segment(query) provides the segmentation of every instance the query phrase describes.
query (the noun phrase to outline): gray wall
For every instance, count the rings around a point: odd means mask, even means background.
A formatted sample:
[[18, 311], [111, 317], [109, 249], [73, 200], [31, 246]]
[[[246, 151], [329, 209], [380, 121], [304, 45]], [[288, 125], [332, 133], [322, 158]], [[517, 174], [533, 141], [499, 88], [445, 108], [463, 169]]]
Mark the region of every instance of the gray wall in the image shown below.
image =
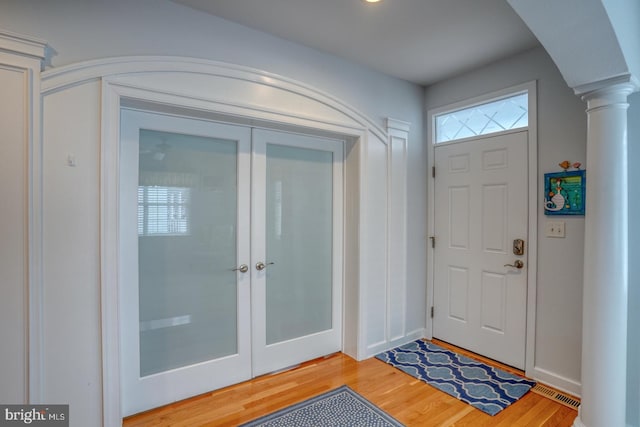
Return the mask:
[[[353, 106], [382, 126], [385, 118], [389, 117], [411, 123], [408, 150], [409, 168], [407, 177], [409, 198], [407, 255], [409, 284], [407, 300], [410, 304], [425, 300], [423, 286], [426, 281], [426, 222], [426, 195], [424, 189], [426, 178], [426, 153], [424, 149], [423, 122], [424, 89], [420, 86], [379, 73], [354, 63], [176, 4], [167, 0], [109, 0], [60, 0], [52, 1], [30, 0], [1, 0], [0, 28], [44, 39], [53, 50], [52, 65], [57, 67], [91, 59], [131, 55], [171, 55], [202, 58], [252, 67], [296, 80], [315, 87]], [[424, 322], [425, 313], [416, 313], [412, 322]]]
[[426, 91], [426, 108], [430, 109], [534, 80], [538, 80], [538, 173], [539, 177], [538, 218], [538, 267], [535, 368], [555, 378], [557, 385], [581, 383], [582, 296], [584, 217], [560, 217], [566, 224], [566, 239], [544, 237], [545, 216], [541, 204], [544, 173], [560, 171], [558, 164], [564, 160], [586, 164], [586, 122], [585, 105], [568, 87], [551, 59], [541, 47], [428, 87]]
[[[426, 244], [426, 154], [423, 143], [424, 88], [371, 70], [357, 64], [214, 17], [165, 0], [55, 0], [0, 0], [0, 28], [46, 40], [53, 51], [50, 67], [55, 68], [88, 60], [130, 55], [171, 55], [202, 58], [255, 68], [309, 85], [357, 109], [381, 127], [388, 116], [411, 124], [408, 145], [408, 210], [407, 263], [413, 267], [407, 271], [407, 327], [413, 329], [425, 327]], [[99, 196], [95, 191], [99, 176], [98, 164], [99, 116], [83, 106], [100, 97], [100, 82], [93, 81], [65, 91], [63, 104], [61, 91], [46, 97], [44, 107], [48, 114], [44, 121], [48, 132], [55, 132], [57, 115], [75, 114], [75, 134], [82, 133], [84, 145], [76, 141], [45, 144], [45, 193], [55, 183], [61, 183], [59, 188], [44, 195], [44, 287], [54, 304], [45, 308], [48, 327], [65, 335], [64, 343], [50, 343], [45, 336], [43, 369], [45, 402], [72, 403], [73, 425], [99, 425], [102, 390], [99, 345], [92, 345], [99, 330]], [[78, 159], [87, 159], [72, 171], [58, 160], [66, 157], [71, 144]], [[52, 222], [58, 215], [81, 220], [66, 228]], [[53, 290], [60, 287], [75, 296], [70, 300], [61, 300]], [[60, 242], [71, 242], [72, 251], [60, 254]], [[84, 324], [66, 328], [75, 319], [85, 319]], [[62, 199], [52, 196], [61, 189], [68, 189]], [[5, 313], [0, 313], [0, 321], [11, 322]], [[76, 101], [70, 108], [65, 101], [72, 98]], [[12, 387], [12, 384], [0, 383], [0, 387]], [[88, 179], [79, 180], [80, 173]]]
[[[409, 303], [415, 303], [414, 315], [417, 321], [423, 319], [426, 247], [426, 154], [422, 112], [425, 101], [422, 88], [372, 71], [353, 63], [192, 10], [168, 1], [140, 0], [135, 1], [65, 0], [49, 1], [27, 0], [2, 0], [0, 28], [46, 39], [54, 51], [51, 64], [56, 67], [85, 60], [124, 55], [174, 55], [200, 57], [258, 68], [310, 84], [349, 103], [381, 124], [387, 116], [412, 123], [409, 145], [408, 265]], [[553, 63], [542, 48], [528, 52], [431, 86], [426, 91], [426, 108], [433, 108], [531, 80], [538, 80], [539, 187], [543, 185], [543, 173], [559, 170], [557, 164], [564, 159], [585, 163], [586, 120], [585, 107], [566, 85]], [[580, 383], [580, 370], [584, 218], [565, 218], [567, 239], [551, 239], [543, 236], [545, 217], [540, 206], [539, 211], [538, 282], [535, 366], [572, 381]], [[640, 226], [632, 220], [640, 213], [639, 189], [632, 184], [640, 181], [640, 171], [634, 167], [634, 159], [640, 159], [640, 94], [634, 94], [629, 112], [630, 132], [630, 236], [640, 238]], [[640, 360], [640, 341], [636, 326], [640, 324], [640, 264], [630, 262], [629, 361]], [[629, 418], [632, 425], [640, 425], [640, 369], [637, 364], [629, 363]], [[630, 244], [630, 260], [640, 259], [640, 251]]]
[[629, 169], [629, 282], [628, 353], [627, 422], [628, 426], [640, 427], [640, 293], [640, 250], [637, 244], [640, 239], [640, 181], [640, 170], [639, 166], [640, 158], [640, 93], [635, 93], [630, 98], [630, 107], [628, 113], [628, 123], [629, 131], [628, 135], [629, 151], [628, 163]]

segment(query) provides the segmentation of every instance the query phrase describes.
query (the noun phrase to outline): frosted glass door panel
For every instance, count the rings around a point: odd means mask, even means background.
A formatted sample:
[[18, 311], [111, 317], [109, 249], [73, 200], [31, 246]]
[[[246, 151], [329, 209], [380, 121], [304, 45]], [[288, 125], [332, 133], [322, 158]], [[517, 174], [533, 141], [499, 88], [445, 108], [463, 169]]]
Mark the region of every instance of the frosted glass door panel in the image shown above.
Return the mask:
[[250, 273], [242, 266], [250, 261], [250, 167], [251, 131], [247, 128], [157, 113], [122, 109], [119, 172], [119, 286], [122, 413], [127, 416], [251, 378]]
[[267, 262], [275, 262], [266, 268], [266, 337], [267, 345], [327, 330], [332, 327], [332, 278], [333, 152], [269, 144], [266, 149], [266, 170], [267, 174], [266, 191], [266, 252]]
[[140, 133], [138, 204], [140, 353], [140, 375], [145, 376], [237, 353], [237, 306], [236, 273], [231, 269], [236, 265], [237, 173], [237, 142], [142, 129]]
[[254, 130], [252, 157], [252, 302], [252, 366], [254, 375], [261, 375], [341, 350], [342, 301], [343, 189], [342, 183], [343, 141], [265, 130]]

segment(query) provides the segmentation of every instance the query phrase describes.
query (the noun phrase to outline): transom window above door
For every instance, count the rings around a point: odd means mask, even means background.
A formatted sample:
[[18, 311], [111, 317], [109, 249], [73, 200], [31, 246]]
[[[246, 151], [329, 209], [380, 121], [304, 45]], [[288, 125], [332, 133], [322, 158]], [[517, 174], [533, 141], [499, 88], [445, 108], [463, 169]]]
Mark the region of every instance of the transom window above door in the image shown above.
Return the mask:
[[528, 126], [528, 92], [522, 92], [485, 103], [474, 105], [436, 115], [434, 120], [435, 132], [435, 144], [442, 143], [483, 135], [526, 127]]

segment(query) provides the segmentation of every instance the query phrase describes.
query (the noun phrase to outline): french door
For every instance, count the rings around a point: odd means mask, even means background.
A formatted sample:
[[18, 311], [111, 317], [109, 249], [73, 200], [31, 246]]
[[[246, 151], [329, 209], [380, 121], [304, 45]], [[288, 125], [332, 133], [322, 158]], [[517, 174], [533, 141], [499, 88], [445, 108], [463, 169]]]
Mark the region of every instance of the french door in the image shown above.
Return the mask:
[[123, 109], [121, 120], [120, 171], [120, 317], [122, 406], [125, 416], [228, 385], [341, 350], [342, 145], [340, 141], [262, 130], [207, 121]]
[[254, 129], [253, 139], [252, 202], [252, 258], [255, 262], [252, 281], [253, 367], [254, 376], [270, 372], [337, 351], [341, 350], [342, 216], [342, 145], [339, 141]]

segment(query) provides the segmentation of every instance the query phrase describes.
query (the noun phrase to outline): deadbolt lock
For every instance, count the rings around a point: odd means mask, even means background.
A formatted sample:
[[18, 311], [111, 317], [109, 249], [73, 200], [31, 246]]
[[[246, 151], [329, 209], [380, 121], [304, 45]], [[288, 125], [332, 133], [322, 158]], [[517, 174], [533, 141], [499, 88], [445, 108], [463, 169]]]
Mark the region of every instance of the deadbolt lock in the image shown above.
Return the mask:
[[513, 242], [513, 253], [516, 255], [520, 256], [524, 255], [525, 243], [523, 239], [515, 239]]

